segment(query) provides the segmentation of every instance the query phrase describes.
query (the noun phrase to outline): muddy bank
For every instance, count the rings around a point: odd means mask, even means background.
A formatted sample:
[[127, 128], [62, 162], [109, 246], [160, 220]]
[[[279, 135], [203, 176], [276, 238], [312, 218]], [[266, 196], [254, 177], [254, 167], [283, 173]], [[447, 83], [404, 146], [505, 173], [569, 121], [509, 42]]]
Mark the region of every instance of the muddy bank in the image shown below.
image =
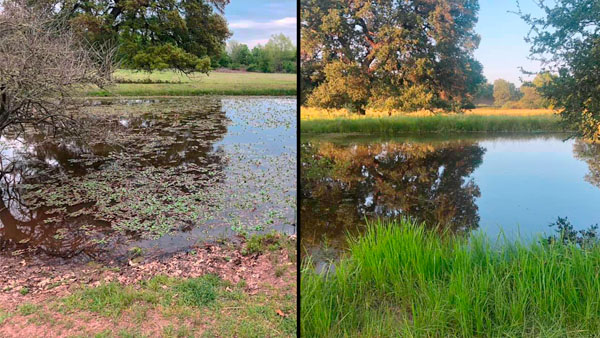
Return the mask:
[[188, 251], [155, 257], [138, 257], [130, 259], [126, 263], [112, 262], [102, 263], [91, 261], [86, 263], [71, 259], [44, 257], [29, 259], [4, 256], [0, 258], [0, 284], [2, 288], [0, 295], [0, 303], [5, 308], [18, 305], [26, 301], [37, 301], [64, 296], [83, 285], [88, 286], [97, 286], [103, 283], [116, 282], [125, 285], [134, 284], [158, 275], [185, 278], [192, 278], [208, 274], [214, 274], [234, 284], [244, 281], [246, 291], [252, 294], [266, 287], [283, 288], [297, 281], [289, 276], [276, 276], [275, 267], [280, 266], [290, 267], [289, 271], [295, 271], [295, 236], [283, 240], [288, 243], [275, 250], [248, 254], [244, 250], [246, 244], [236, 245], [230, 243], [220, 244], [216, 243], [193, 247]]
[[[45, 260], [34, 261], [5, 256], [0, 262], [0, 285], [4, 286], [0, 293], [0, 337], [40, 336], [51, 337], [92, 336], [111, 337], [131, 336], [140, 337], [208, 336], [267, 335], [275, 337], [290, 337], [295, 332], [296, 286], [296, 243], [294, 237], [267, 237], [258, 248], [254, 239], [236, 246], [231, 243], [210, 244], [194, 247], [189, 251], [152, 258], [134, 259], [125, 264], [78, 263], [72, 259], [51, 265]], [[207, 306], [187, 306], [176, 300], [181, 296], [174, 292], [173, 283], [181, 285], [198, 281], [207, 276], [218, 276], [220, 287], [215, 292], [215, 299]], [[115, 294], [116, 304], [107, 304], [99, 313], [83, 303], [94, 301], [85, 297], [87, 290], [111, 290], [110, 283], [117, 283], [116, 294], [125, 289], [122, 296], [131, 297], [131, 303], [119, 306], [119, 296]], [[153, 294], [147, 286], [151, 284], [160, 286]], [[105, 297], [114, 297], [97, 291]]]

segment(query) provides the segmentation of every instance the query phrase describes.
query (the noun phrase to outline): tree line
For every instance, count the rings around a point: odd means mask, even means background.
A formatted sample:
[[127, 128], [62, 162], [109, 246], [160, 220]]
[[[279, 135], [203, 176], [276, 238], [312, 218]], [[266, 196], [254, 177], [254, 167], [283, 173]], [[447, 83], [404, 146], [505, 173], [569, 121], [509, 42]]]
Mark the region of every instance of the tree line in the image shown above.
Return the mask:
[[475, 94], [474, 99], [474, 104], [488, 105], [510, 109], [529, 109], [552, 108], [552, 102], [543, 96], [541, 92], [542, 87], [554, 79], [550, 73], [540, 73], [531, 81], [524, 82], [518, 89], [515, 84], [503, 79], [496, 79], [493, 84], [487, 82], [480, 85]]
[[243, 70], [255, 72], [274, 73], [296, 73], [297, 65], [297, 50], [290, 39], [283, 34], [278, 34], [272, 36], [264, 46], [259, 44], [251, 50], [246, 44], [240, 43], [234, 40], [228, 42], [226, 48], [221, 55], [218, 64], [221, 67], [237, 70]]

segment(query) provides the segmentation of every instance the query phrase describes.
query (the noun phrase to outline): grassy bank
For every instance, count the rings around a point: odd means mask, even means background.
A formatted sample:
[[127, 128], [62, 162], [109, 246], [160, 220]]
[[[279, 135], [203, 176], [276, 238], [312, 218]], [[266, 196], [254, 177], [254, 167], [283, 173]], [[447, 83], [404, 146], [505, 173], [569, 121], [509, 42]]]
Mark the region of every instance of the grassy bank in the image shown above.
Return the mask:
[[[79, 263], [68, 261], [65, 266], [41, 267], [32, 262], [14, 269], [14, 259], [2, 257], [3, 269], [0, 273], [1, 288], [0, 293], [0, 337], [206, 337], [293, 337], [296, 332], [296, 239], [274, 233], [253, 236], [238, 245], [231, 242], [211, 245], [205, 243], [188, 251], [161, 258], [145, 256], [144, 251], [138, 247], [127, 265], [105, 265], [99, 262]], [[17, 283], [7, 280], [3, 273], [18, 276]]]
[[464, 240], [429, 232], [419, 225], [402, 220], [399, 224], [370, 224], [365, 235], [351, 242], [348, 256], [336, 264], [335, 271], [326, 276], [317, 274], [307, 263], [303, 266], [301, 281], [301, 327], [303, 335], [309, 337], [356, 336], [542, 336], [589, 336], [600, 331], [600, 247], [596, 246], [584, 251], [573, 245], [530, 243], [507, 243], [494, 247], [482, 236], [472, 239], [470, 245]]
[[104, 90], [96, 88], [85, 91], [84, 96], [185, 96], [208, 95], [262, 95], [273, 96], [296, 95], [296, 74], [274, 74], [242, 72], [232, 73], [212, 72], [208, 75], [197, 73], [189, 76], [171, 71], [159, 71], [150, 73], [125, 70], [119, 70], [113, 75], [118, 83]]
[[552, 114], [524, 116], [514, 115], [471, 115], [409, 116], [399, 116], [384, 118], [338, 119], [301, 120], [301, 133], [361, 133], [384, 134], [419, 133], [470, 132], [560, 132], [565, 131], [558, 116]]
[[[372, 109], [367, 109], [364, 116], [356, 113], [352, 113], [346, 109], [328, 109], [312, 107], [301, 107], [301, 120], [345, 119], [358, 119], [381, 118], [404, 116], [421, 117], [432, 116], [437, 115], [430, 111], [424, 110], [409, 113], [395, 110], [391, 111], [384, 111]], [[555, 115], [557, 111], [549, 109], [507, 109], [496, 107], [479, 107], [477, 108], [464, 111], [464, 115], [495, 116], [526, 116]], [[441, 115], [449, 115], [449, 113], [438, 113]]]

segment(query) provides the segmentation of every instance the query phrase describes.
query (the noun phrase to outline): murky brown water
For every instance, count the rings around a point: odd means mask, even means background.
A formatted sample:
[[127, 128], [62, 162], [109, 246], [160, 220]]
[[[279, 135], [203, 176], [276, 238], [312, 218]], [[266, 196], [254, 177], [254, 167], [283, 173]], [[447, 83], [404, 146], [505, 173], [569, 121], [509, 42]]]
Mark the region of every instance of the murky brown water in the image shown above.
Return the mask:
[[182, 250], [199, 241], [225, 237], [230, 238], [238, 234], [271, 231], [295, 232], [296, 158], [296, 99], [274, 98], [182, 98], [165, 100], [138, 100], [94, 101], [76, 117], [80, 124], [78, 135], [54, 134], [50, 131], [17, 135], [7, 134], [0, 139], [3, 172], [0, 187], [0, 248], [5, 254], [20, 255], [40, 253], [64, 257], [83, 256], [122, 255], [135, 245], [156, 253]]

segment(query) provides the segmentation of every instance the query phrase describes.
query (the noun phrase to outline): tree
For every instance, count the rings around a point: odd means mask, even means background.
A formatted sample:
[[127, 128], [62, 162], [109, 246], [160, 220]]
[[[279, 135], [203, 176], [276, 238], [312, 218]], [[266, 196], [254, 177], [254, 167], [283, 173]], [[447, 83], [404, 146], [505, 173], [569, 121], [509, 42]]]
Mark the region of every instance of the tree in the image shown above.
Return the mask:
[[91, 84], [102, 86], [108, 84], [113, 68], [113, 49], [103, 45], [90, 46], [78, 40], [69, 27], [51, 15], [28, 7], [21, 1], [0, 1], [0, 48], [0, 133], [9, 126], [17, 125], [23, 128], [27, 125], [37, 126], [47, 124], [57, 127], [65, 127], [72, 121], [66, 114], [78, 105], [72, 98], [73, 92], [82, 85]]
[[536, 76], [532, 82], [525, 82], [519, 89], [521, 93], [521, 97], [518, 103], [520, 108], [530, 108], [534, 109], [539, 108], [547, 108], [551, 106], [550, 102], [541, 95], [540, 90], [544, 85], [552, 81], [552, 76], [548, 73], [541, 73]]
[[68, 18], [71, 25], [78, 34], [92, 43], [109, 41], [113, 41], [119, 45], [118, 53], [125, 67], [147, 70], [147, 71], [171, 68], [186, 72], [199, 71], [207, 73], [211, 65], [211, 58], [215, 63], [220, 57], [225, 41], [231, 34], [228, 29], [226, 21], [221, 14], [230, 0], [147, 0], [143, 1], [123, 0], [52, 0], [30, 1], [38, 6], [43, 6], [48, 11], [55, 11], [58, 7], [57, 15]]
[[252, 49], [252, 60], [253, 62], [248, 69], [252, 71], [269, 72], [273, 72], [268, 56], [265, 52], [263, 47], [259, 44]]
[[494, 88], [493, 84], [486, 82], [479, 85], [475, 94], [474, 99], [475, 102], [478, 103], [493, 104], [494, 98], [493, 94], [494, 90]]
[[541, 94], [553, 104], [555, 108], [560, 109], [564, 121], [572, 127], [576, 128], [578, 135], [595, 142], [600, 142], [600, 82], [600, 2], [593, 0], [558, 0], [549, 5], [544, 0], [536, 2], [544, 13], [543, 17], [537, 18], [519, 11], [523, 20], [531, 25], [532, 29], [526, 40], [531, 43], [531, 57], [542, 62], [542, 72], [551, 72], [557, 76], [551, 80], [540, 87]]
[[242, 44], [233, 40], [228, 43], [227, 48], [227, 52], [229, 55], [233, 64], [240, 65], [250, 65], [252, 56], [248, 47], [246, 44]]
[[270, 67], [275, 72], [295, 72], [296, 66], [296, 49], [293, 45], [290, 39], [283, 34], [272, 35], [271, 37], [264, 47], [264, 51], [271, 65]]
[[230, 66], [232, 62], [231, 58], [226, 51], [222, 52], [218, 62], [218, 65], [221, 67], [226, 67], [224, 68], [230, 67]]
[[497, 106], [501, 106], [511, 101], [519, 99], [519, 95], [516, 88], [514, 84], [507, 81], [503, 79], [499, 79], [494, 81], [493, 90], [494, 104]]
[[[316, 106], [331, 107], [351, 106], [355, 111], [364, 112], [367, 105], [391, 109], [397, 108], [407, 110], [442, 108], [458, 110], [470, 101], [479, 84], [484, 81], [481, 64], [473, 58], [473, 51], [478, 46], [479, 38], [474, 31], [479, 6], [476, 0], [406, 1], [393, 0], [383, 1], [301, 0], [302, 62], [320, 67], [301, 79], [305, 89], [314, 88], [307, 96], [307, 104]], [[351, 88], [352, 93], [346, 94], [344, 88]]]

